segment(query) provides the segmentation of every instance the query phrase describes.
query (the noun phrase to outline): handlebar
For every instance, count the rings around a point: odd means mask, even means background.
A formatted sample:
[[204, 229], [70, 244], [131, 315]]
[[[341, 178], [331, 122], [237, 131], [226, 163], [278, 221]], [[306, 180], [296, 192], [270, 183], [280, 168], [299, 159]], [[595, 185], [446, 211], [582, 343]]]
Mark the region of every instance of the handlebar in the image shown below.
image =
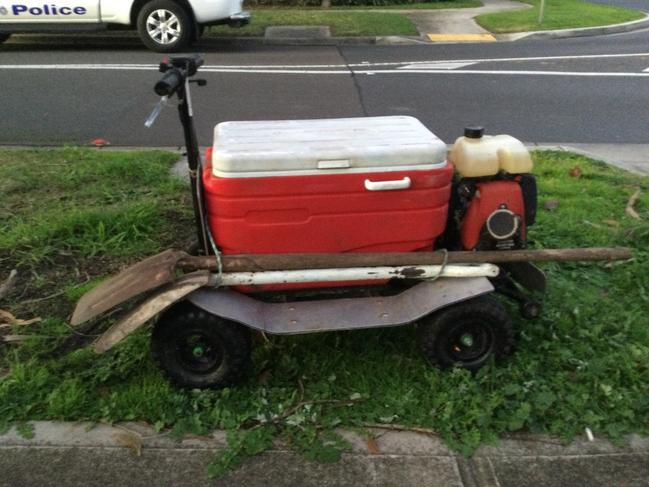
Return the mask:
[[183, 83], [184, 76], [177, 69], [173, 68], [165, 73], [163, 77], [155, 84], [154, 91], [160, 96], [172, 96]]
[[184, 84], [187, 78], [194, 76], [197, 72], [199, 67], [203, 65], [204, 61], [199, 54], [187, 57], [179, 57], [171, 58], [160, 63], [160, 72], [164, 73], [163, 77], [155, 84], [154, 91], [160, 96], [171, 96], [179, 90]]

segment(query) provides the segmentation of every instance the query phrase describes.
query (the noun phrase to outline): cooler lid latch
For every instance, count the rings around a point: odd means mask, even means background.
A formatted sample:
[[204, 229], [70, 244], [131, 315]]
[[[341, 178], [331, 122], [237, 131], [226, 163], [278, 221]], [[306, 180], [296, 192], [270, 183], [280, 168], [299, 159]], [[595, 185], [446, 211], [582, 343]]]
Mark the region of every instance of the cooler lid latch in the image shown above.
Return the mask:
[[341, 159], [337, 160], [319, 160], [317, 163], [317, 168], [325, 170], [330, 169], [345, 169], [351, 167], [350, 161], [347, 159]]

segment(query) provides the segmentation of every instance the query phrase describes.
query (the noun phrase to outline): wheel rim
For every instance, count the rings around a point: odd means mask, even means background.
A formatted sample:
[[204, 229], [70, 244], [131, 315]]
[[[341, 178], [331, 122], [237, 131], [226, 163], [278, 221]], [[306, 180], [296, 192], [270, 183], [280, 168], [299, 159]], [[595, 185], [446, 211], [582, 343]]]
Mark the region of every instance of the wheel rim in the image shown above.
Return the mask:
[[221, 343], [205, 333], [191, 331], [178, 338], [176, 346], [176, 354], [178, 361], [185, 368], [192, 372], [202, 374], [207, 374], [218, 368], [223, 363], [223, 348]]
[[448, 335], [444, 345], [448, 354], [456, 361], [465, 364], [469, 364], [481, 361], [491, 353], [494, 347], [494, 337], [493, 330], [482, 322], [472, 321], [455, 326]]
[[182, 30], [180, 22], [177, 16], [171, 11], [164, 9], [157, 9], [150, 13], [146, 21], [146, 29], [150, 38], [159, 44], [166, 45], [172, 44], [178, 40], [182, 34]]

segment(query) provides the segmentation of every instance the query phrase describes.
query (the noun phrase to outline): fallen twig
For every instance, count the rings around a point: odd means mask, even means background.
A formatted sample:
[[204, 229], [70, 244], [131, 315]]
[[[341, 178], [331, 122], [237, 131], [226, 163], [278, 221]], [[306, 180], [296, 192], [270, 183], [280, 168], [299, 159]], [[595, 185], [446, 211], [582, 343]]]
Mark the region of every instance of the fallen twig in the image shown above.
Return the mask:
[[40, 317], [33, 318], [28, 320], [18, 319], [11, 313], [7, 311], [0, 309], [0, 323], [4, 325], [4, 324], [14, 326], [12, 325], [22, 326], [26, 326], [42, 321]]
[[641, 219], [640, 215], [635, 211], [634, 206], [638, 199], [641, 193], [641, 189], [639, 187], [629, 199], [625, 209], [625, 213], [630, 217], [638, 220], [642, 220]]
[[47, 296], [24, 301], [19, 304], [21, 305], [32, 304], [48, 300], [59, 296], [63, 294], [64, 294], [65, 290], [63, 290]]
[[280, 414], [267, 420], [254, 420], [254, 424], [246, 429], [253, 430], [269, 425], [282, 426], [288, 418], [299, 411], [299, 410], [308, 406], [321, 405], [328, 405], [331, 407], [338, 407], [351, 406], [363, 400], [363, 398], [358, 399], [342, 400], [328, 399], [300, 401]]
[[553, 445], [557, 445], [561, 446], [565, 444], [559, 440], [554, 440], [550, 438], [546, 438], [523, 433], [515, 433], [513, 434], [507, 434], [503, 436], [503, 439], [510, 440], [519, 441], [523, 441], [541, 443]]
[[587, 220], [583, 220], [583, 223], [594, 228], [599, 229], [611, 230], [611, 228], [605, 227], [601, 225], [591, 222]]
[[363, 423], [363, 427], [371, 428], [391, 430], [398, 431], [408, 431], [417, 433], [437, 436], [438, 435], [436, 431], [432, 429], [419, 427], [410, 427], [402, 425], [395, 424], [373, 423]]
[[10, 273], [8, 278], [0, 285], [0, 300], [7, 296], [13, 287], [17, 278], [17, 270], [13, 269]]
[[10, 343], [19, 343], [27, 340], [33, 336], [30, 335], [5, 335], [1, 337], [0, 338], [3, 342]]

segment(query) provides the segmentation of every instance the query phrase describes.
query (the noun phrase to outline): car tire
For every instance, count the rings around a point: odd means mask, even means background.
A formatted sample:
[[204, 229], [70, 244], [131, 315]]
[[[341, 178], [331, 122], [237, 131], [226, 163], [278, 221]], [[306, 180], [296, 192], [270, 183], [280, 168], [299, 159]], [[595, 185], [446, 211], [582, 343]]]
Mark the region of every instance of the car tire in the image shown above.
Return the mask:
[[0, 33], [0, 44], [4, 42], [10, 38], [11, 34], [7, 33]]
[[157, 52], [176, 52], [185, 48], [191, 44], [195, 38], [194, 28], [195, 24], [189, 12], [179, 4], [171, 0], [153, 0], [143, 6], [138, 15], [137, 22], [138, 32], [142, 41], [147, 48]]
[[514, 345], [514, 332], [511, 319], [502, 305], [491, 296], [480, 296], [445, 308], [421, 320], [419, 332], [420, 346], [424, 356], [432, 364], [442, 368], [457, 366], [475, 372], [489, 362], [492, 358], [497, 360], [511, 353]]

